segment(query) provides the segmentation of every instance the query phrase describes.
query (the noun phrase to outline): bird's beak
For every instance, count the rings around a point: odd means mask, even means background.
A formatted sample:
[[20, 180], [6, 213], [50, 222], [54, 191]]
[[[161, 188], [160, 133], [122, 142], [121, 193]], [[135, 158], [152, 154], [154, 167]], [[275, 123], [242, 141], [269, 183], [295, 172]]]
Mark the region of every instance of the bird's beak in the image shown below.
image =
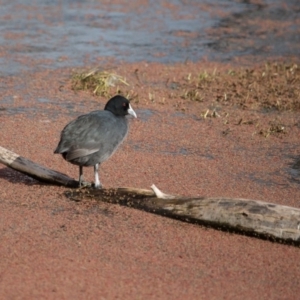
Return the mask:
[[129, 103], [128, 114], [129, 114], [136, 118], [137, 118], [137, 116], [135, 112], [132, 108], [130, 104]]

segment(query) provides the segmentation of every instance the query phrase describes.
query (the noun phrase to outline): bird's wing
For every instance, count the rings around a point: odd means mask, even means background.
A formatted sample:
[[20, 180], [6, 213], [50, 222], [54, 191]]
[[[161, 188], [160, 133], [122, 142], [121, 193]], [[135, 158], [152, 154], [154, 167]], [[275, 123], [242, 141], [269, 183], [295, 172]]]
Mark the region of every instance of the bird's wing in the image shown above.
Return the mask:
[[86, 148], [70, 149], [67, 153], [67, 154], [65, 158], [67, 161], [71, 161], [77, 158], [86, 156], [94, 153], [98, 151], [99, 151], [99, 147], [95, 148], [90, 148], [84, 147]]

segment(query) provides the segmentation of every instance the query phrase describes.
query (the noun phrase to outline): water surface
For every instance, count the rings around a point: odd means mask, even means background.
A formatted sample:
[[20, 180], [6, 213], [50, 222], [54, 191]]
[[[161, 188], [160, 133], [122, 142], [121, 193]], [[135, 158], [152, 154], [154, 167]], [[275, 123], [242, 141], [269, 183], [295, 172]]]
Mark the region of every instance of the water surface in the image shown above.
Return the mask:
[[67, 66], [80, 66], [108, 58], [131, 62], [144, 60], [165, 63], [183, 62], [187, 60], [196, 61], [203, 59], [226, 61], [247, 55], [253, 55], [260, 59], [274, 55], [295, 55], [299, 54], [300, 30], [300, 2], [296, 0], [285, 1], [273, 0], [258, 2], [254, 4], [249, 1], [208, 0], [140, 1], [135, 2], [90, 0], [80, 1], [51, 1], [47, 0], [33, 1], [26, 0], [18, 1], [2, 0], [0, 8], [0, 54], [1, 72], [6, 73], [16, 73], [20, 67], [31, 68], [33, 63], [25, 63], [28, 58], [35, 61], [34, 65], [42, 65], [52, 68]]

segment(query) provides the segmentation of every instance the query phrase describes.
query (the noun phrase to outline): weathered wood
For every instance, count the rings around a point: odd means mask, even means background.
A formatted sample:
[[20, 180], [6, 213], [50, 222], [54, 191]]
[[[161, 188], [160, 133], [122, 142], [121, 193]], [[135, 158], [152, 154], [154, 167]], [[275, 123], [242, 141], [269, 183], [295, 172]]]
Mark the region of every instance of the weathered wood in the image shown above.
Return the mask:
[[[157, 214], [190, 222], [211, 226], [218, 229], [227, 230], [255, 236], [276, 241], [300, 245], [300, 209], [254, 200], [225, 198], [221, 197], [217, 198], [207, 198], [203, 197], [195, 198], [186, 198], [172, 195], [164, 194], [153, 185], [151, 190], [132, 188], [104, 189], [100, 190], [96, 189], [78, 189], [65, 192], [66, 196], [75, 201], [80, 201], [86, 198], [91, 198], [112, 203], [115, 203], [143, 210]], [[64, 174], [45, 168], [0, 146], [0, 162], [7, 166], [36, 179], [44, 182], [72, 187], [78, 187], [78, 182]]]
[[70, 187], [78, 187], [78, 182], [64, 174], [44, 167], [29, 160], [19, 155], [0, 146], [0, 162], [5, 165], [13, 169], [29, 176], [40, 181], [53, 184], [62, 185]]
[[129, 188], [125, 188], [101, 190], [94, 190], [96, 189], [70, 191], [66, 192], [66, 196], [76, 201], [80, 201], [86, 198], [91, 198], [103, 201], [127, 206], [143, 210], [164, 216], [204, 225], [227, 231], [235, 232], [270, 240], [300, 245], [300, 209], [265, 202], [256, 200], [225, 198], [221, 197], [215, 198], [197, 197], [199, 198], [186, 198], [178, 196], [173, 196], [173, 198], [163, 199], [157, 197], [155, 191], [157, 188], [152, 186], [154, 191]]

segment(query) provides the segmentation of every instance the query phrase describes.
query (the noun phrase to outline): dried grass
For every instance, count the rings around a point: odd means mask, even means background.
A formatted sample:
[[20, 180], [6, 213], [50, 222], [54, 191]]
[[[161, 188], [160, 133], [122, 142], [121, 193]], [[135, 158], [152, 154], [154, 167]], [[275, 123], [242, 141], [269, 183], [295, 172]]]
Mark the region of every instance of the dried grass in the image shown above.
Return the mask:
[[189, 74], [180, 85], [180, 98], [200, 102], [209, 99], [225, 105], [237, 105], [243, 108], [262, 108], [272, 110], [285, 111], [289, 110], [296, 111], [300, 110], [300, 67], [296, 64], [266, 63], [264, 66], [253, 69], [237, 69], [219, 72], [216, 69], [212, 72], [203, 71], [195, 76]]
[[87, 90], [91, 91], [94, 95], [101, 96], [108, 96], [110, 88], [115, 86], [120, 83], [128, 86], [128, 84], [124, 78], [119, 75], [105, 71], [102, 71], [98, 69], [93, 69], [92, 71], [86, 72], [75, 73], [72, 77], [72, 90]]

